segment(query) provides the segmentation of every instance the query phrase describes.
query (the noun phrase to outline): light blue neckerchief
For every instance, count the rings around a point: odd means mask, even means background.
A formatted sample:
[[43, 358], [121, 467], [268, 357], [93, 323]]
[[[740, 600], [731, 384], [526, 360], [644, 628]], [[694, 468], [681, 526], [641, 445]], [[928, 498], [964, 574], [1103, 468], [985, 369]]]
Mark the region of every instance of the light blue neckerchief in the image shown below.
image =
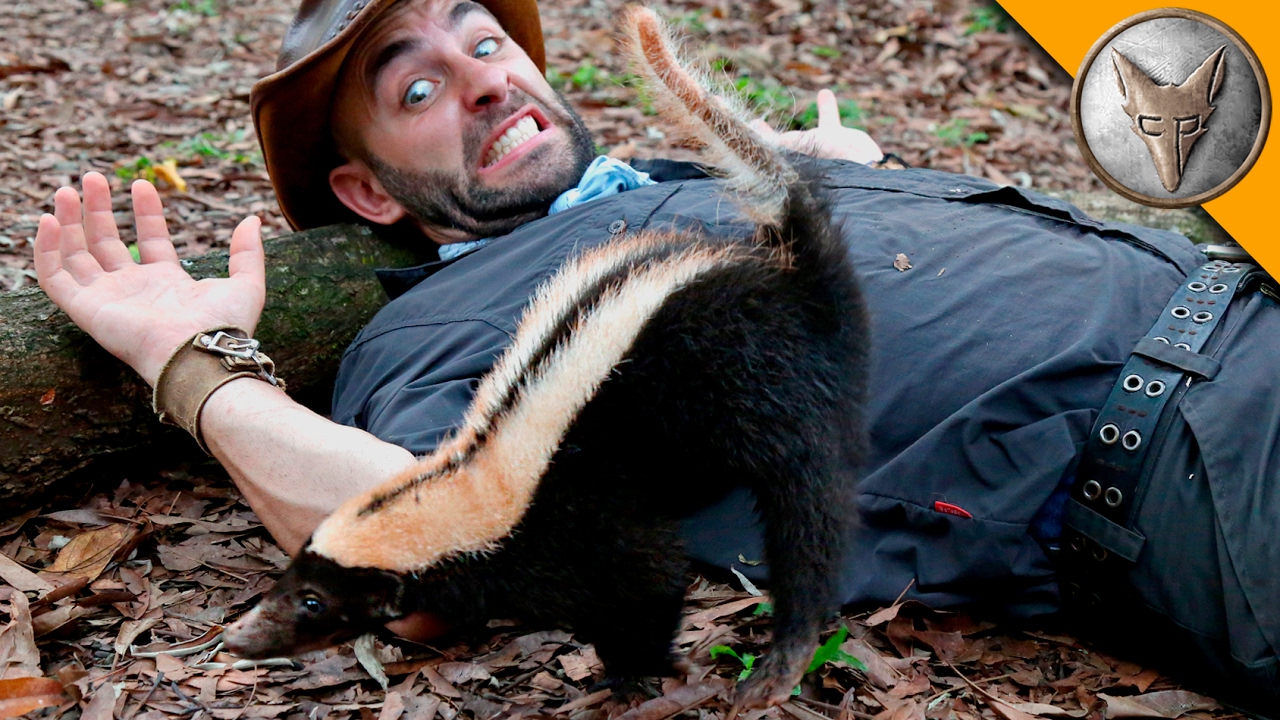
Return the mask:
[[[591, 163], [584, 173], [577, 186], [562, 193], [550, 206], [548, 214], [554, 214], [598, 198], [613, 195], [636, 188], [656, 184], [647, 174], [636, 170], [626, 163], [606, 156], [599, 156]], [[451, 260], [489, 243], [492, 237], [475, 240], [441, 245], [438, 251], [441, 260]]]

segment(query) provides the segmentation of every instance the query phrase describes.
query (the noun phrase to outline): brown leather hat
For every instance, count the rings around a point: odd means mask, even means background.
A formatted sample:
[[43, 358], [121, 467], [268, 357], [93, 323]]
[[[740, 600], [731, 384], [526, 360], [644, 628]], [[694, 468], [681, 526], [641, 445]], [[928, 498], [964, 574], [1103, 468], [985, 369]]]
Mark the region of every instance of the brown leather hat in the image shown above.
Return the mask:
[[[359, 219], [334, 196], [328, 182], [329, 172], [341, 162], [333, 142], [328, 119], [339, 72], [355, 41], [379, 15], [402, 0], [305, 0], [284, 38], [276, 72], [257, 82], [251, 92], [251, 110], [268, 172], [284, 215], [295, 229], [305, 229]], [[543, 39], [536, 0], [476, 0], [487, 8], [542, 71], [546, 72]]]

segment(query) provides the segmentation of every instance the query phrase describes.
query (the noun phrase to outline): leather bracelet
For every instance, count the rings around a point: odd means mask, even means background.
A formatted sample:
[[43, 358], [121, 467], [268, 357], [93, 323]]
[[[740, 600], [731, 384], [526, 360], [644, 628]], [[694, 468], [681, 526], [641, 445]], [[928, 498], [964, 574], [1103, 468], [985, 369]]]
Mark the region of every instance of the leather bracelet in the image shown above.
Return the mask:
[[259, 343], [242, 329], [234, 326], [224, 326], [209, 329], [198, 333], [178, 347], [165, 364], [158, 377], [153, 396], [153, 408], [161, 422], [178, 426], [188, 431], [204, 452], [209, 453], [199, 428], [199, 417], [208, 398], [219, 388], [231, 381], [243, 377], [254, 377], [285, 390], [284, 381], [274, 375], [274, 362], [259, 350]]

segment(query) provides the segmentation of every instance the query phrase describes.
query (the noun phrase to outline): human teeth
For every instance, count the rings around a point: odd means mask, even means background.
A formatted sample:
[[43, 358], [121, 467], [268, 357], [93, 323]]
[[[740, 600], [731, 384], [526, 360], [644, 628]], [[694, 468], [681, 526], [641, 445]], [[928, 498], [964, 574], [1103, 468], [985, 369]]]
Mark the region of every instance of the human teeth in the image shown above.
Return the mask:
[[537, 122], [530, 116], [525, 116], [498, 138], [487, 151], [484, 162], [485, 167], [495, 164], [514, 148], [538, 134]]

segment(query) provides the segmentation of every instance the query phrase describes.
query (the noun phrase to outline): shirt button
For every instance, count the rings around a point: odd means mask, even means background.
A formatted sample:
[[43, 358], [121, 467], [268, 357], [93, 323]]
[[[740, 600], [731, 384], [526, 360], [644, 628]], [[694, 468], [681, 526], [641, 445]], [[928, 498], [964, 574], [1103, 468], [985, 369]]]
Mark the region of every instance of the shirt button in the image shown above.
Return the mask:
[[616, 235], [625, 231], [627, 227], [626, 220], [620, 219], [612, 222], [608, 227], [608, 232], [612, 235]]

